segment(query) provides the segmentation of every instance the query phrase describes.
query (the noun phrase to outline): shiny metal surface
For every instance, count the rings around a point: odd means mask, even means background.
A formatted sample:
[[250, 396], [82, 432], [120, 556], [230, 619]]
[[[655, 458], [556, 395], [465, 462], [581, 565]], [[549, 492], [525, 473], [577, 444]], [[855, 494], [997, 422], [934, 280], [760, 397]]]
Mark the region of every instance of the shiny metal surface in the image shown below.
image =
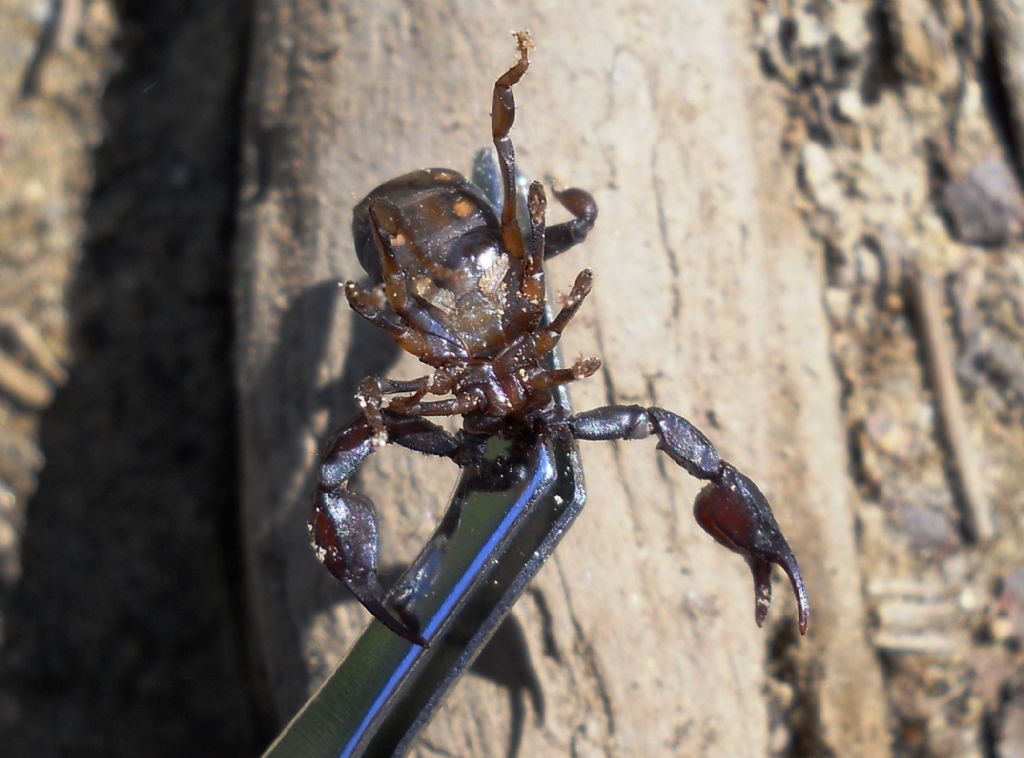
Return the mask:
[[[448, 510], [434, 536], [392, 590], [388, 602], [402, 605], [420, 619], [427, 647], [416, 646], [373, 621], [341, 664], [264, 754], [265, 758], [324, 758], [404, 754], [458, 678], [467, 670], [581, 510], [587, 497], [576, 443], [566, 436], [554, 435], [547, 439], [517, 444], [492, 438], [483, 464], [464, 468]], [[490, 195], [498, 194], [497, 172], [489, 151], [481, 151], [474, 162], [473, 180]], [[556, 404], [570, 414], [568, 393], [563, 385], [554, 390]], [[561, 365], [557, 349], [550, 355], [550, 366]]]

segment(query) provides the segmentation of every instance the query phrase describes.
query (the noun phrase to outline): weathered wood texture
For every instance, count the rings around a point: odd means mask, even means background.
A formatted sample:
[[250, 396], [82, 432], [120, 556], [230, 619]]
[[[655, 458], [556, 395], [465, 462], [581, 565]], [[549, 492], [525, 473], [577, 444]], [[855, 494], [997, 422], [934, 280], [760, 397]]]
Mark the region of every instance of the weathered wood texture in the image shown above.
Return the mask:
[[[513, 136], [523, 170], [592, 189], [602, 211], [587, 245], [551, 264], [553, 284], [563, 292], [584, 264], [595, 270], [596, 288], [564, 340], [566, 355], [600, 355], [606, 370], [572, 390], [579, 409], [615, 402], [656, 403], [687, 415], [764, 488], [801, 559], [814, 604], [810, 636], [794, 651], [804, 733], [841, 755], [882, 755], [888, 750], [880, 675], [865, 640], [843, 445], [821, 301], [821, 264], [796, 223], [792, 166], [778, 153], [781, 108], [756, 67], [747, 0], [690, 4], [593, 2], [583, 8], [386, 2], [371, 4], [262, 0], [259, 8], [250, 79], [250, 111], [238, 258], [238, 345], [245, 521], [253, 621], [271, 700], [284, 718], [344, 654], [368, 617], [311, 557], [304, 526], [318, 441], [353, 411], [353, 385], [368, 372], [411, 377], [423, 371], [350, 315], [336, 283], [361, 275], [349, 238], [350, 208], [374, 184], [418, 166], [448, 166], [468, 171], [472, 152], [488, 142], [491, 85], [514, 57], [512, 29], [530, 28], [537, 43], [532, 68], [515, 91], [519, 108]], [[765, 754], [772, 738], [765, 669], [768, 644], [792, 634], [795, 611], [780, 582], [767, 630], [754, 627], [750, 577], [743, 562], [710, 542], [689, 516], [698, 485], [647, 443], [590, 443], [582, 450], [591, 499], [581, 518], [514, 612], [520, 645], [501, 650], [503, 676], [543, 694], [544, 723], [513, 694], [481, 676], [467, 677], [423, 739], [422, 754], [490, 755], [503, 751], [521, 728], [522, 755]], [[382, 518], [385, 566], [407, 560], [428, 535], [455, 478], [453, 467], [387, 449], [367, 463], [360, 486], [374, 497]]]

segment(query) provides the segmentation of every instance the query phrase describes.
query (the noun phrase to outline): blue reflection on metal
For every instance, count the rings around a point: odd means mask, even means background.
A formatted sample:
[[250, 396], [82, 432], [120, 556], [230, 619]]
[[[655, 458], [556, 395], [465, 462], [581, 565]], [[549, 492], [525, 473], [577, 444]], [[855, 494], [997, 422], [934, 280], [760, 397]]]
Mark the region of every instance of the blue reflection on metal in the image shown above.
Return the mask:
[[484, 564], [496, 551], [499, 544], [507, 539], [513, 527], [528, 508], [536, 502], [536, 497], [552, 480], [554, 472], [546, 447], [540, 446], [538, 452], [538, 463], [529, 482], [518, 499], [511, 505], [497, 528], [483, 545], [472, 562], [426, 626], [425, 637], [430, 640], [441, 625], [453, 611], [456, 604], [465, 594], [472, 583], [480, 578]]

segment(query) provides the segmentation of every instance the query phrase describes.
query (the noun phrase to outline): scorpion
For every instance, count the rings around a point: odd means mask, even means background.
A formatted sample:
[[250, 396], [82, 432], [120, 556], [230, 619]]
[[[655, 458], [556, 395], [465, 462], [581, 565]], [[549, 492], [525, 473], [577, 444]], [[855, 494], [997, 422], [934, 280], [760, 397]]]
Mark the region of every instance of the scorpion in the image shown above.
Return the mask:
[[[385, 605], [386, 594], [378, 576], [379, 528], [373, 502], [348, 486], [357, 469], [375, 450], [388, 443], [453, 461], [460, 466], [480, 460], [488, 437], [540, 440], [556, 432], [581, 440], [635, 440], [656, 436], [658, 448], [695, 478], [709, 482], [695, 498], [695, 519], [715, 540], [745, 558], [753, 575], [756, 623], [761, 627], [771, 602], [770, 566], [779, 565], [788, 577], [797, 601], [799, 633], [806, 634], [810, 603], [799, 565], [776, 521], [768, 501], [754, 482], [721, 456], [709, 439], [687, 419], [657, 406], [612, 405], [570, 415], [553, 402], [552, 388], [593, 375], [601, 365], [597, 358], [578, 359], [568, 368], [548, 368], [544, 362], [592, 289], [593, 273], [581, 270], [556, 316], [546, 321], [545, 262], [586, 240], [599, 213], [592, 195], [580, 188], [552, 189], [555, 199], [573, 216], [570, 221], [546, 227], [546, 193], [541, 182], [531, 182], [527, 196], [528, 230], [520, 227], [515, 152], [509, 135], [515, 116], [513, 88], [529, 68], [530, 34], [517, 32], [518, 60], [494, 82], [491, 120], [492, 136], [499, 163], [502, 201], [499, 213], [480, 188], [454, 170], [436, 168], [413, 171], [377, 186], [354, 208], [352, 228], [357, 257], [373, 283], [370, 287], [347, 281], [343, 291], [352, 309], [433, 370], [410, 381], [370, 376], [359, 385], [356, 397], [361, 412], [332, 436], [320, 460], [309, 528], [316, 555], [374, 617], [411, 642], [426, 646], [417, 617], [399, 607], [393, 615]], [[427, 418], [461, 415], [462, 428], [453, 435]]]

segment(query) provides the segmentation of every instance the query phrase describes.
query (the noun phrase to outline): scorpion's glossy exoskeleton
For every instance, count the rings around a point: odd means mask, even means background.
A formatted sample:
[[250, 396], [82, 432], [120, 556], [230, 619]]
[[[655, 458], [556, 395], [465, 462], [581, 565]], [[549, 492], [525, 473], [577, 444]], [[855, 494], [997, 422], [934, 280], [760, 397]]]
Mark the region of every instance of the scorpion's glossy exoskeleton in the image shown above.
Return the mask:
[[[373, 615], [401, 636], [423, 645], [418, 619], [398, 609], [398, 617], [387, 611], [377, 572], [379, 533], [374, 507], [367, 497], [348, 488], [357, 467], [378, 447], [391, 442], [419, 452], [449, 458], [461, 466], [478, 457], [486, 436], [545, 435], [556, 426], [580, 440], [641, 439], [655, 435], [659, 448], [694, 477], [710, 482], [696, 498], [696, 521], [721, 544], [745, 557], [754, 576], [756, 623], [762, 624], [770, 603], [770, 569], [773, 562], [786, 571], [797, 598], [800, 633], [806, 632], [810, 607], [798, 564], [775, 520], [767, 500], [753, 482], [724, 459], [703, 433], [682, 417], [658, 407], [610, 406], [565, 417], [552, 404], [551, 388], [595, 374], [601, 363], [595, 358], [576, 361], [571, 368], [547, 369], [543, 363], [592, 288], [592, 272], [583, 269], [554, 320], [545, 324], [545, 261], [585, 240], [598, 215], [592, 195], [581, 189], [554, 190], [555, 197], [574, 219], [548, 228], [545, 224], [546, 198], [542, 184], [531, 183], [527, 202], [529, 229], [524, 233], [517, 220], [516, 164], [509, 134], [515, 111], [512, 88], [528, 69], [529, 35], [518, 33], [519, 60], [496, 80], [493, 91], [492, 134], [501, 172], [502, 206], [498, 213], [480, 189], [454, 170], [436, 169], [417, 170], [376, 187], [354, 209], [353, 232], [359, 260], [376, 285], [368, 289], [349, 280], [344, 291], [353, 310], [385, 332], [434, 371], [412, 381], [369, 377], [358, 388], [359, 415], [335, 434], [322, 456], [310, 528], [319, 558]], [[463, 415], [463, 428], [453, 436], [424, 417]]]

